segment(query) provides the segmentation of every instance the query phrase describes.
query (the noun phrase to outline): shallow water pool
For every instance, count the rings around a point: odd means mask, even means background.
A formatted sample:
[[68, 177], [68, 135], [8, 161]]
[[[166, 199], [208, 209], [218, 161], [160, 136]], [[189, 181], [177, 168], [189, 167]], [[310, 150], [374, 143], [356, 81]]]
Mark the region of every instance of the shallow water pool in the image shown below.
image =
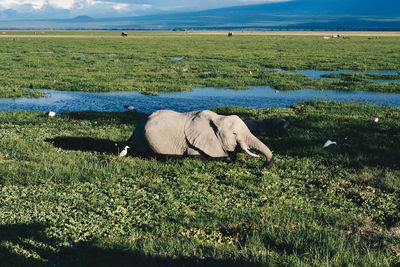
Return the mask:
[[41, 98], [32, 98], [0, 99], [0, 111], [4, 111], [18, 109], [32, 111], [53, 111], [57, 112], [90, 110], [111, 112], [112, 111], [125, 111], [124, 106], [129, 105], [134, 106], [138, 111], [145, 112], [150, 112], [161, 109], [170, 109], [182, 112], [197, 110], [208, 109], [217, 106], [237, 106], [258, 108], [277, 107], [286, 107], [303, 101], [315, 99], [335, 101], [400, 106], [400, 94], [379, 93], [355, 91], [349, 92], [327, 90], [323, 91], [306, 89], [302, 90], [286, 91], [278, 91], [269, 87], [252, 87], [247, 90], [220, 89], [212, 88], [195, 88], [191, 91], [172, 93], [160, 93], [159, 96], [153, 96], [143, 95], [136, 92], [122, 92], [100, 93], [76, 92], [49, 90], [42, 90], [49, 96]]
[[177, 61], [183, 60], [185, 58], [183, 57], [168, 57], [171, 59]]

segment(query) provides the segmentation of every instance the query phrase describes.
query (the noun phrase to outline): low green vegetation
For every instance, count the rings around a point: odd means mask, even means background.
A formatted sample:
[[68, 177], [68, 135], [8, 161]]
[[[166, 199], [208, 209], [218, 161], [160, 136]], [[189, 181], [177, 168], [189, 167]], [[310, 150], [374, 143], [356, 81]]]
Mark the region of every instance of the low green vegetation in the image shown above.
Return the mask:
[[[85, 112], [63, 113], [50, 118], [41, 112], [8, 111], [0, 113], [0, 259], [2, 266], [34, 265], [65, 266], [122, 266], [131, 264], [148, 265], [225, 265], [348, 266], [394, 266], [400, 264], [400, 172], [399, 168], [400, 148], [400, 108], [369, 105], [311, 101], [288, 108], [272, 108], [259, 110], [236, 107], [216, 108], [215, 112], [256, 118], [281, 117], [291, 122], [292, 126], [287, 136], [258, 137], [273, 150], [277, 163], [269, 170], [262, 168], [264, 160], [240, 154], [237, 160], [212, 161], [195, 158], [167, 159], [141, 158], [130, 155], [122, 158], [115, 157], [144, 114], [127, 112], [118, 113]], [[337, 145], [321, 148], [327, 138], [336, 141]]]
[[[268, 171], [262, 167], [264, 160], [240, 154], [235, 161], [230, 159], [217, 161], [194, 158], [161, 159], [137, 157], [131, 154], [123, 158], [116, 157], [145, 113], [66, 112], [49, 118], [42, 112], [9, 111], [0, 113], [0, 266], [43, 265], [47, 266], [174, 265], [203, 265], [354, 266], [400, 266], [400, 107], [312, 101], [297, 104], [289, 108], [249, 109], [238, 107], [214, 108], [216, 112], [260, 119], [279, 116], [291, 122], [292, 127], [286, 136], [258, 137], [273, 150], [276, 164]], [[281, 90], [306, 88], [387, 92], [400, 92], [400, 83], [380, 83], [367, 81], [371, 79], [397, 80], [399, 75], [351, 73], [325, 76], [341, 80], [313, 79], [306, 76], [271, 69], [299, 70], [306, 69], [329, 70], [400, 70], [400, 37], [334, 39], [324, 40], [319, 36], [236, 35], [230, 39], [225, 35], [154, 32], [130, 32], [128, 38], [122, 38], [119, 32], [65, 32], [5, 32], [0, 39], [0, 97], [38, 97], [42, 94], [37, 89], [51, 89], [95, 92], [118, 91], [136, 91], [150, 95], [165, 92], [188, 90], [194, 87], [225, 87], [241, 89], [254, 85], [269, 86]], [[336, 141], [337, 145], [321, 148], [327, 139]]]
[[44, 94], [39, 91], [22, 88], [15, 87], [15, 88], [0, 86], [0, 96], [3, 98], [9, 98], [28, 97], [40, 97], [44, 95]]
[[[376, 40], [365, 37], [340, 38], [327, 41], [318, 36], [237, 35], [228, 39], [227, 35], [205, 34], [195, 34], [176, 32], [129, 32], [129, 38], [120, 37], [120, 32], [67, 32], [60, 32], [11, 32], [15, 35], [8, 38], [9, 32], [0, 37], [0, 59], [2, 63], [0, 67], [0, 86], [15, 89], [24, 88], [69, 90], [94, 92], [117, 91], [136, 91], [148, 94], [164, 92], [189, 90], [194, 87], [220, 87], [241, 89], [256, 85], [269, 86], [281, 90], [291, 90], [308, 88], [315, 89], [353, 90], [385, 92], [400, 92], [400, 83], [376, 83], [361, 79], [348, 79], [338, 80], [314, 79], [301, 75], [268, 71], [266, 69], [277, 68], [288, 70], [315, 69], [320, 70], [400, 70], [400, 37], [382, 37]], [[0, 97], [15, 97], [0, 90]], [[20, 91], [31, 97], [30, 91]], [[174, 61], [173, 57], [183, 57]]]
[[400, 72], [397, 74], [381, 74], [373, 73], [369, 74], [357, 73], [353, 73], [333, 74], [328, 74], [322, 75], [322, 77], [327, 78], [336, 78], [348, 81], [366, 81], [367, 79], [374, 80], [400, 80]]

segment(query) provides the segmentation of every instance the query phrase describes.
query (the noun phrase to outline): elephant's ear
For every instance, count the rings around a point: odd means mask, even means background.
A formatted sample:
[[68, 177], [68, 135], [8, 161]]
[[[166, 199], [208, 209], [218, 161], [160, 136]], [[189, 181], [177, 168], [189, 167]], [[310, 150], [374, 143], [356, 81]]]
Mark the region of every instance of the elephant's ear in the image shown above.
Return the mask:
[[208, 111], [201, 111], [201, 112], [194, 113], [193, 119], [189, 120], [185, 127], [185, 132], [186, 138], [190, 145], [211, 157], [224, 157], [228, 154], [223, 150], [219, 139], [217, 138], [216, 133], [218, 130], [210, 118], [210, 116], [215, 116], [215, 113]]

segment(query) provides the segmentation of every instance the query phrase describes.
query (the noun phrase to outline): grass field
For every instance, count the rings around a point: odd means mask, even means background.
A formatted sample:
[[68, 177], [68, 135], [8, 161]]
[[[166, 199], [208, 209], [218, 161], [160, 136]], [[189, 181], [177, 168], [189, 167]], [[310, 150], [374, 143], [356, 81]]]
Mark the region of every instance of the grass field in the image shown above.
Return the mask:
[[[288, 70], [314, 69], [323, 70], [400, 70], [400, 36], [352, 36], [348, 39], [339, 38], [324, 40], [318, 35], [303, 36], [285, 35], [237, 34], [230, 38], [221, 34], [207, 34], [155, 32], [130, 32], [128, 38], [122, 38], [119, 32], [69, 32], [49, 32], [33, 34], [33, 32], [10, 32], [0, 35], [0, 58], [1, 62], [0, 97], [34, 96], [35, 92], [24, 88], [70, 90], [95, 92], [112, 91], [136, 91], [148, 93], [189, 90], [194, 87], [207, 87], [244, 88], [254, 85], [270, 86], [280, 90], [312, 88], [316, 89], [355, 90], [385, 92], [400, 92], [400, 83], [393, 84], [368, 82], [364, 74], [354, 74], [351, 79], [339, 80], [318, 80], [295, 74], [266, 71], [271, 68], [280, 68]], [[183, 60], [172, 60], [171, 57], [183, 57]], [[109, 56], [115, 53], [119, 56]]]
[[[238, 107], [223, 107], [214, 109], [217, 113], [259, 118], [282, 117], [293, 125], [286, 136], [258, 137], [273, 151], [276, 163], [270, 170], [263, 169], [263, 160], [240, 154], [235, 161], [230, 159], [216, 161], [194, 158], [166, 159], [145, 158], [129, 155], [123, 158], [116, 157], [145, 113], [66, 112], [50, 118], [42, 112], [9, 111], [0, 113], [0, 266], [184, 266], [399, 266], [400, 259], [400, 107], [311, 101], [287, 108], [249, 109]], [[38, 97], [40, 88], [97, 92], [110, 91], [136, 91], [148, 93], [189, 90], [194, 87], [225, 87], [241, 89], [253, 85], [264, 85], [282, 90], [303, 88], [400, 92], [400, 83], [382, 84], [366, 81], [373, 78], [396, 79], [399, 75], [352, 74], [332, 75], [344, 80], [314, 80], [305, 76], [266, 70], [273, 68], [292, 70], [310, 69], [331, 70], [400, 70], [400, 36], [353, 36], [349, 39], [322, 40], [321, 36], [241, 34], [229, 38], [223, 34], [201, 33], [132, 32], [127, 39], [116, 32], [12, 32], [0, 35], [0, 97]], [[327, 139], [336, 141], [337, 145], [321, 148]], [[170, 57], [184, 57], [175, 61]]]
[[[161, 160], [129, 156], [116, 160], [116, 155], [144, 114], [87, 112], [63, 113], [51, 118], [40, 112], [13, 111], [0, 113], [0, 262], [5, 266], [47, 265], [52, 266], [83, 266], [168, 265], [229, 266], [255, 265], [322, 266], [392, 266], [400, 264], [400, 172], [399, 168], [400, 148], [400, 108], [313, 101], [282, 109], [273, 108], [258, 110], [235, 107], [217, 108], [217, 113], [259, 118], [278, 116], [289, 120], [293, 125], [287, 136], [258, 137], [272, 149], [277, 162], [270, 170], [262, 169], [263, 159], [252, 158], [241, 154], [237, 160], [210, 161], [190, 158]], [[322, 144], [329, 138], [339, 143], [323, 149]], [[378, 123], [374, 122], [375, 117], [380, 118]]]

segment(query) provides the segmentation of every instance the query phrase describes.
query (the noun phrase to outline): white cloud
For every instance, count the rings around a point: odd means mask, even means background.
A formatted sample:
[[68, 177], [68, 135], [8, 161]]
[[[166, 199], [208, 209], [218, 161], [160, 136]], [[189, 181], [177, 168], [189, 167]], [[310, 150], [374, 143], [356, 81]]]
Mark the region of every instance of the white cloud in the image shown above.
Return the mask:
[[118, 10], [119, 9], [125, 8], [130, 5], [126, 3], [121, 3], [117, 1], [108, 1], [86, 0], [0, 0], [0, 10], [9, 9], [15, 9], [17, 10], [30, 5], [33, 9], [37, 10], [41, 9], [45, 7], [49, 7], [61, 9], [67, 9], [72, 10], [76, 8], [80, 9], [81, 8], [86, 8], [97, 5], [107, 7], [105, 8], [114, 7]]
[[88, 6], [92, 6], [97, 4], [101, 4], [105, 2], [102, 1], [88, 0], [84, 1], [81, 2], [86, 2], [87, 7]]
[[126, 4], [114, 4], [113, 7], [113, 9], [118, 10], [124, 9], [128, 7], [128, 5]]
[[74, 0], [62, 0], [64, 1], [56, 0], [48, 0], [48, 4], [53, 7], [55, 8], [66, 9], [71, 9], [73, 8], [76, 1]]
[[131, 16], [161, 13], [166, 11], [171, 12], [191, 11], [208, 9], [232, 6], [276, 2], [291, 1], [293, 0], [203, 0], [109, 0], [105, 1], [101, 0], [0, 0], [0, 18], [1, 16], [1, 11], [8, 10], [13, 10], [17, 13], [19, 18], [60, 18], [73, 17], [79, 15], [88, 15], [94, 17], [104, 17]]
[[0, 10], [5, 9], [13, 9], [16, 7], [23, 7], [21, 6], [31, 7], [36, 10], [40, 9], [45, 5], [46, 1], [44, 0], [4, 0], [0, 1]]
[[139, 5], [135, 5], [135, 7], [141, 10], [149, 10], [153, 8], [153, 6], [149, 4], [143, 4]]

